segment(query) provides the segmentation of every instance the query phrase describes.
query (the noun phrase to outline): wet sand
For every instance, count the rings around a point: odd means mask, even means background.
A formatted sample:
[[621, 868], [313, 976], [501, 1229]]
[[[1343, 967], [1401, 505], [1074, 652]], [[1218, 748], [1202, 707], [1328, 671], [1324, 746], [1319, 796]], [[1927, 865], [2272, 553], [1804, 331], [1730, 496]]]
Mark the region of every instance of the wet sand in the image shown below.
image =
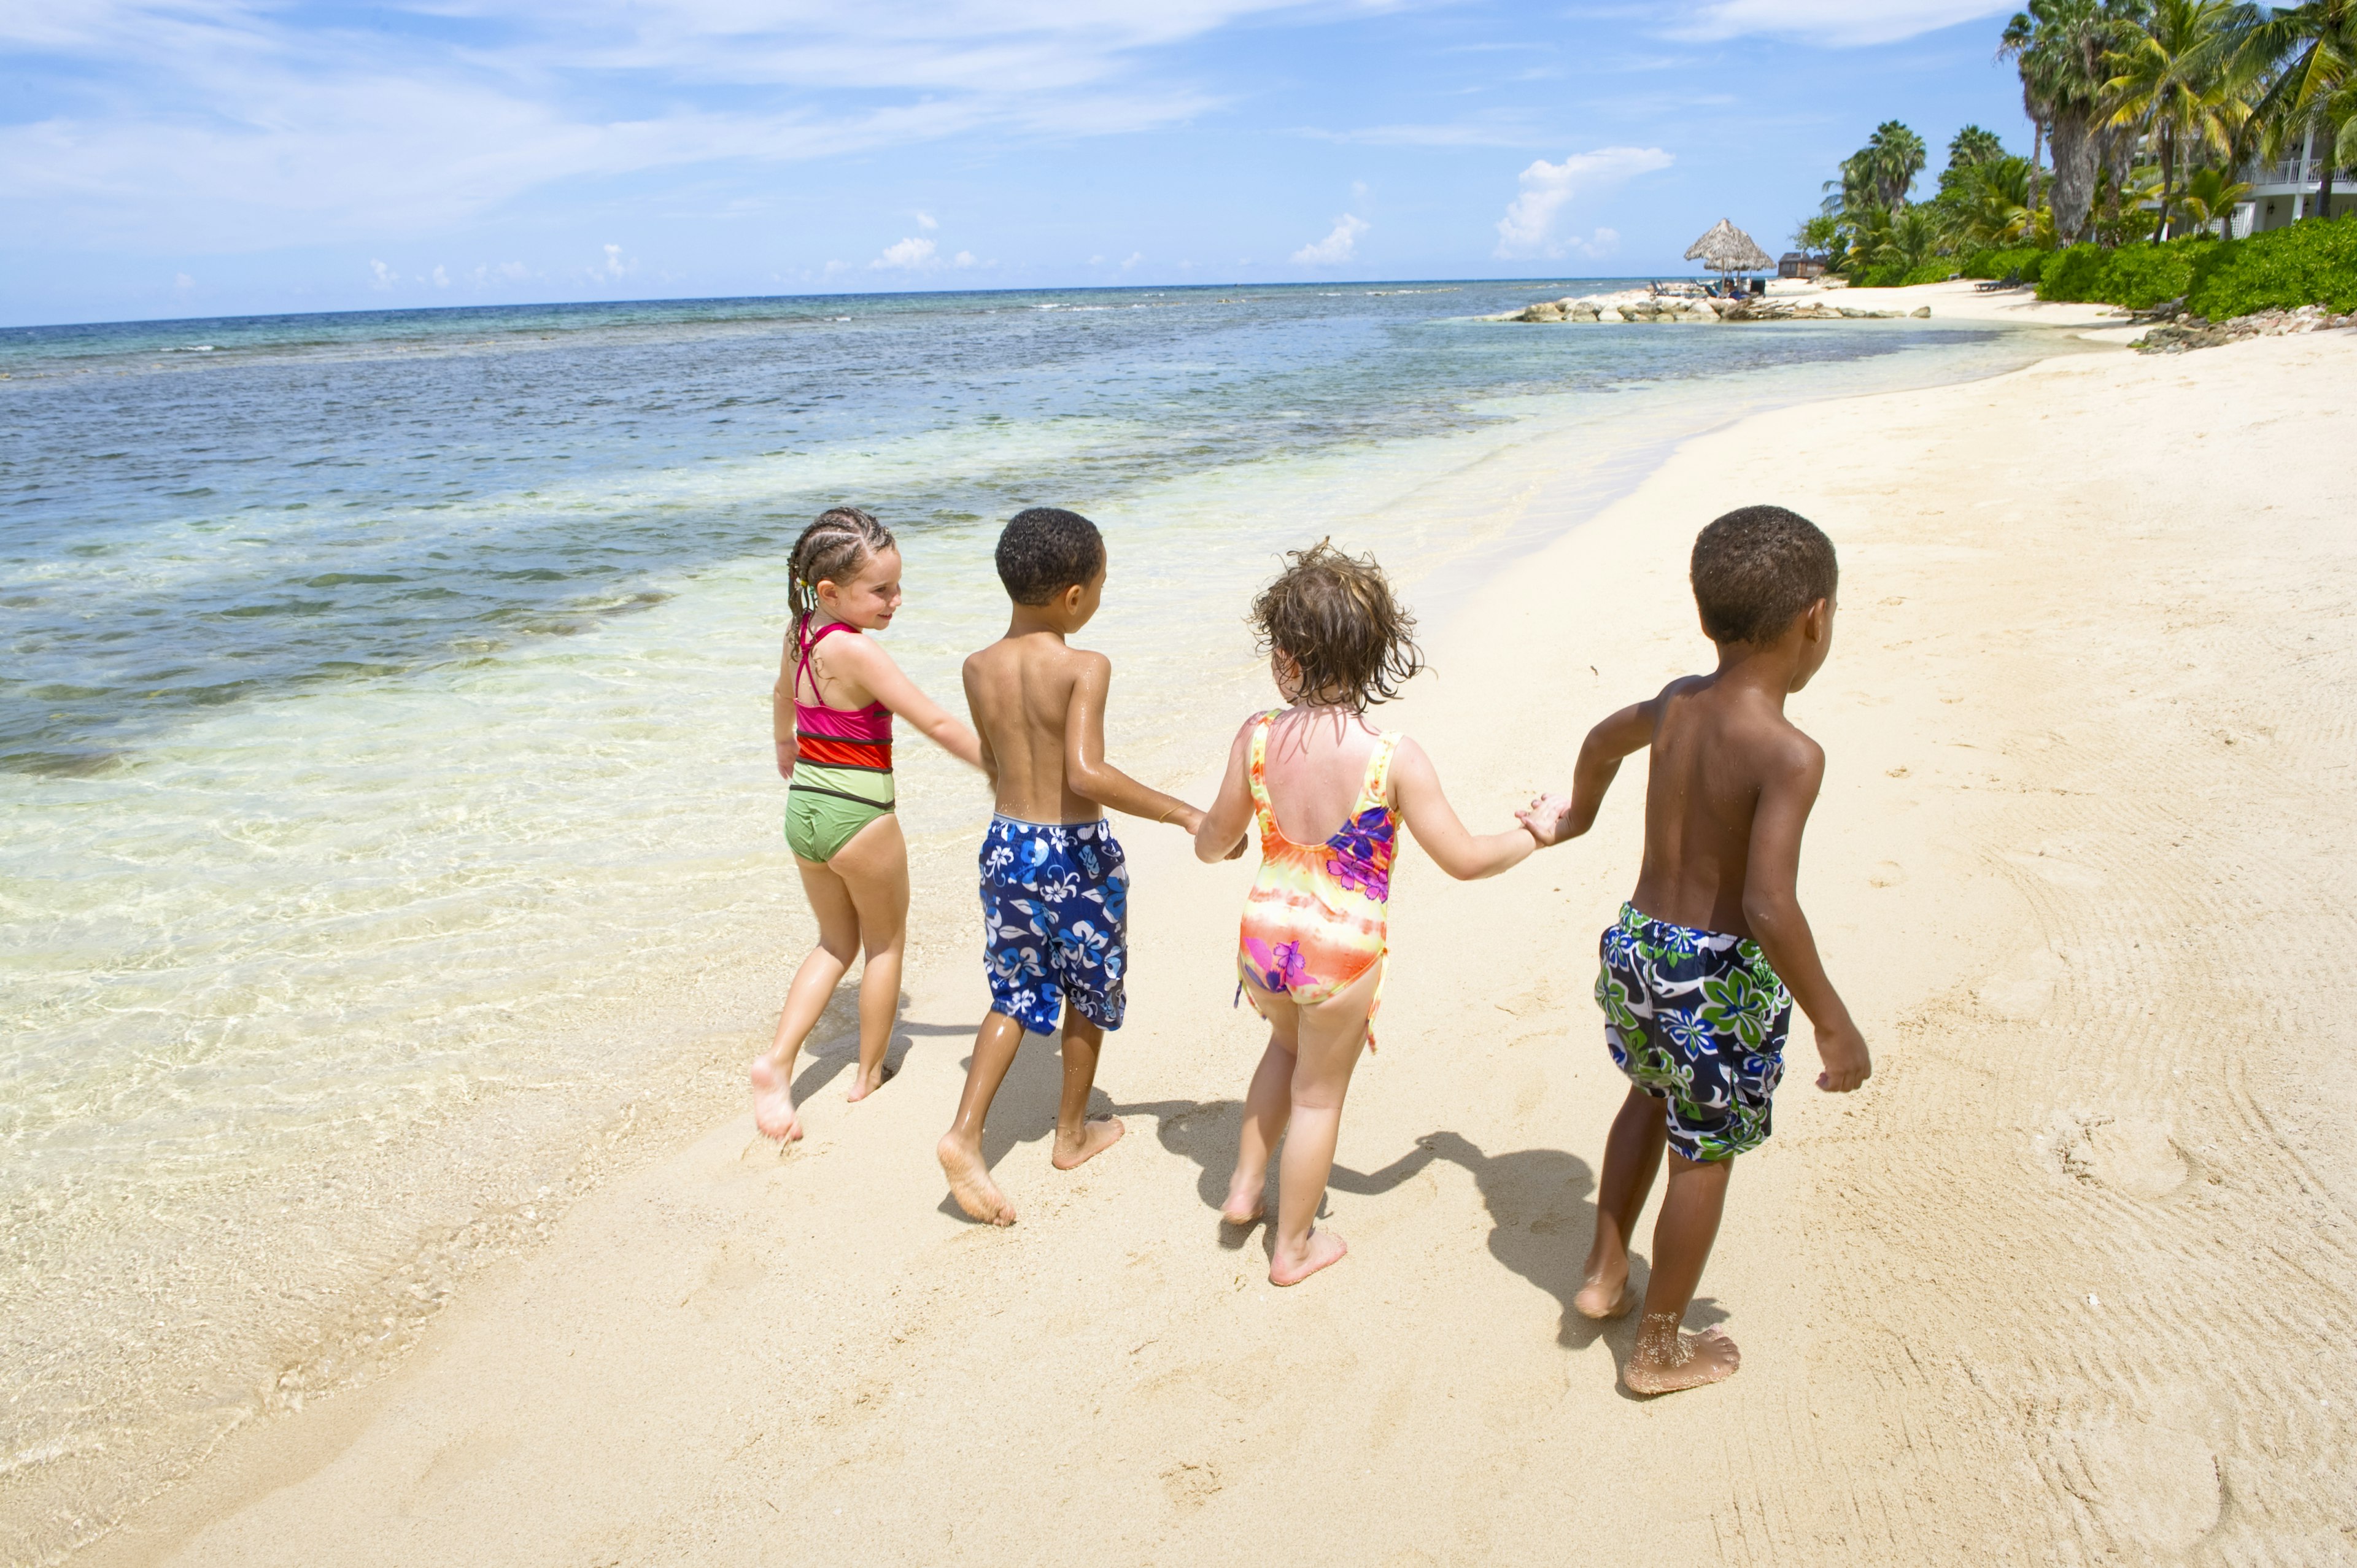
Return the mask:
[[2158, 359], [2083, 354], [1977, 384], [1788, 409], [1695, 441], [1604, 516], [1506, 572], [1428, 637], [1437, 671], [1397, 710], [1477, 825], [1566, 778], [1587, 724], [1706, 659], [1682, 576], [1694, 530], [1727, 505], [1773, 499], [1813, 515], [1843, 549], [1843, 605], [1832, 663], [1792, 710], [1831, 757], [1804, 860], [1803, 898], [1878, 1066], [1858, 1096], [1820, 1096], [1806, 1028], [1797, 1030], [1772, 1144], [1741, 1164], [1692, 1325], [1719, 1324], [1743, 1347], [1743, 1371], [1724, 1386], [1640, 1402], [1616, 1386], [1634, 1323], [1595, 1326], [1571, 1313], [1605, 1128], [1621, 1094], [1588, 999], [1596, 936], [1633, 879], [1642, 774], [1631, 768], [1594, 834], [1490, 884], [1452, 885], [1412, 852], [1397, 881], [1382, 1049], [1355, 1082], [1329, 1208], [1351, 1257], [1295, 1291], [1267, 1285], [1264, 1231], [1222, 1233], [1215, 1214], [1261, 1030], [1230, 1004], [1233, 922], [1252, 863], [1200, 868], [1175, 831], [1124, 823], [1135, 876], [1131, 1024], [1108, 1044], [1099, 1087], [1130, 1136], [1071, 1176], [1048, 1166], [1058, 1062], [1032, 1041], [1002, 1093], [987, 1146], [1020, 1224], [975, 1227], [948, 1206], [932, 1156], [985, 993], [969, 961], [914, 969], [890, 1086], [845, 1106], [853, 1040], [842, 1008], [803, 1059], [806, 1141], [781, 1158], [741, 1113], [580, 1200], [537, 1251], [476, 1282], [393, 1376], [257, 1427], [77, 1562], [202, 1564], [485, 1563], [1494, 1563], [1579, 1555], [1744, 1563], [2335, 1561], [2353, 1553], [2352, 1301], [2357, 1283], [2347, 891], [2357, 880], [2351, 769], [2357, 568], [2346, 454], [2357, 448], [2357, 340], [2338, 333]]

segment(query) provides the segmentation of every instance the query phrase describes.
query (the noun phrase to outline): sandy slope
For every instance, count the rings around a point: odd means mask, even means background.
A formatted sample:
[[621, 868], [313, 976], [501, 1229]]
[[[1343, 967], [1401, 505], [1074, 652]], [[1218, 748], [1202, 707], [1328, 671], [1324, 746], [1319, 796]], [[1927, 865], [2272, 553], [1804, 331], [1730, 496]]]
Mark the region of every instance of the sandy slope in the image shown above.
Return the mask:
[[[2164, 360], [2084, 355], [1984, 384], [1773, 413], [1694, 444], [1611, 513], [1502, 577], [1431, 640], [1440, 672], [1403, 712], [1477, 820], [1562, 780], [1585, 724], [1702, 658], [1681, 577], [1693, 530], [1727, 504], [1772, 498], [1815, 515], [1843, 546], [1846, 597], [1833, 663], [1793, 709], [1832, 755], [1803, 886], [1832, 966], [1877, 1047], [1879, 1074], [1853, 1100], [1818, 1096], [1803, 1033], [1770, 1148], [1744, 1162], [1696, 1320], [1723, 1321], [1746, 1351], [1732, 1384], [1645, 1404], [1616, 1391], [1628, 1332], [1567, 1318], [1603, 1131], [1620, 1094], [1588, 998], [1596, 932], [1634, 875], [1635, 774], [1593, 838], [1468, 888], [1414, 859], [1400, 879], [1383, 1049], [1355, 1088], [1331, 1207], [1352, 1257], [1297, 1292], [1267, 1287], [1261, 1240], [1224, 1248], [1211, 1214], [1258, 1034], [1229, 1002], [1228, 945], [1248, 865], [1197, 869], [1174, 833], [1135, 827], [1137, 986], [1102, 1081], [1131, 1137], [1071, 1178], [1046, 1163], [1056, 1061], [1035, 1042], [1004, 1094], [991, 1145], [1023, 1223], [996, 1233], [945, 1213], [929, 1147], [948, 1115], [982, 988], [963, 968], [914, 986], [903, 1077], [865, 1106], [817, 1094], [810, 1142], [780, 1161], [738, 1119], [576, 1208], [544, 1251], [470, 1293], [400, 1376], [255, 1434], [85, 1560], [196, 1563], [1317, 1563], [2329, 1562], [2356, 1557], [2352, 1117], [2352, 698], [2357, 342], [2342, 336], [2259, 342]], [[848, 1068], [841, 1033], [805, 1085]]]

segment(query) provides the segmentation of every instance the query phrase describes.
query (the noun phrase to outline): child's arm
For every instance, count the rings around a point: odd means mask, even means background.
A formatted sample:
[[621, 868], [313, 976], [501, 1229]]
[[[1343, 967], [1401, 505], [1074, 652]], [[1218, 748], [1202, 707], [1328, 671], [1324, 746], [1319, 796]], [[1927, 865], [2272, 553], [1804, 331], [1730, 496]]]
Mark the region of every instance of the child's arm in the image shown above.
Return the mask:
[[1248, 775], [1251, 736], [1260, 719], [1257, 714], [1244, 724], [1232, 745], [1227, 768], [1212, 806], [1204, 812], [1195, 833], [1195, 853], [1200, 860], [1208, 864], [1236, 857], [1243, 850], [1254, 814]]
[[1593, 727], [1585, 738], [1575, 768], [1573, 789], [1568, 807], [1551, 816], [1538, 808], [1516, 814], [1542, 844], [1550, 845], [1582, 835], [1591, 828], [1623, 758], [1650, 746], [1662, 700], [1676, 683], [1655, 698], [1618, 710]]
[[1103, 714], [1110, 683], [1111, 663], [1103, 654], [1087, 650], [1074, 650], [1078, 667], [1068, 702], [1065, 729], [1066, 780], [1073, 793], [1104, 807], [1160, 822], [1174, 822], [1191, 834], [1197, 831], [1203, 814], [1186, 802], [1137, 782], [1104, 759]]
[[777, 768], [781, 777], [791, 781], [798, 752], [792, 690], [794, 672], [791, 659], [782, 659], [780, 677], [773, 686], [773, 738]]
[[843, 670], [872, 697], [931, 741], [967, 765], [981, 768], [980, 742], [975, 731], [934, 703], [909, 680], [881, 646], [868, 638], [835, 638], [837, 648], [829, 650], [841, 657]]
[[1793, 731], [1792, 740], [1769, 759], [1754, 813], [1742, 902], [1745, 918], [1757, 943], [1813, 1025], [1823, 1069], [1816, 1081], [1819, 1089], [1842, 1093], [1856, 1090], [1872, 1072], [1867, 1044], [1824, 972], [1810, 926], [1797, 901], [1796, 886], [1801, 838], [1823, 778], [1824, 754], [1814, 742]]
[[1519, 827], [1501, 832], [1476, 836], [1468, 832], [1447, 799], [1430, 760], [1415, 741], [1401, 739], [1390, 765], [1390, 793], [1415, 840], [1443, 870], [1458, 880], [1474, 880], [1494, 875], [1520, 863], [1538, 846], [1536, 830]]

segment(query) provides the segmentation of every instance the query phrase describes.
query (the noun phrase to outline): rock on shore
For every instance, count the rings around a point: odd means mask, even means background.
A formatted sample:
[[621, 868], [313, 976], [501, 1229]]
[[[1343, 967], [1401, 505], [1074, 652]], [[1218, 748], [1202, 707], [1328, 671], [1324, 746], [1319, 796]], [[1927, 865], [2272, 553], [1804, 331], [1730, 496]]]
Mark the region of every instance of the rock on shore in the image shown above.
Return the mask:
[[1491, 319], [1526, 324], [1663, 322], [1689, 323], [1898, 318], [1902, 317], [1929, 317], [1929, 306], [1910, 311], [1836, 306], [1820, 298], [1770, 297], [1723, 299], [1695, 295], [1655, 295], [1647, 291], [1632, 290], [1614, 294], [1537, 302], [1522, 310]]

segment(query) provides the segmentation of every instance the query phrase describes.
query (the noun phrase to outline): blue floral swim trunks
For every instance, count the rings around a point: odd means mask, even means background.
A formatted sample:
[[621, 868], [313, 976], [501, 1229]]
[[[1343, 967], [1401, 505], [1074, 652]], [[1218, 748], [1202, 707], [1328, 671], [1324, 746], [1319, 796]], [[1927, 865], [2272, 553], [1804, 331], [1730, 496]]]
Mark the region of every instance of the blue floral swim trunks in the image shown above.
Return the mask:
[[1639, 1089], [1667, 1102], [1668, 1141], [1677, 1155], [1695, 1163], [1727, 1159], [1759, 1147], [1770, 1134], [1771, 1097], [1780, 1080], [1792, 1007], [1792, 997], [1755, 941], [1655, 920], [1624, 903], [1619, 919], [1602, 935], [1596, 999], [1606, 1016], [1605, 1035], [1614, 1060]]
[[1124, 852], [1105, 823], [1038, 824], [998, 815], [985, 832], [980, 856], [980, 889], [985, 922], [985, 962], [994, 1011], [1014, 1019], [1033, 1034], [1052, 1034], [1067, 1003], [1083, 1017], [1107, 1030], [1120, 1027], [1125, 1010], [1126, 898], [1129, 880]]

